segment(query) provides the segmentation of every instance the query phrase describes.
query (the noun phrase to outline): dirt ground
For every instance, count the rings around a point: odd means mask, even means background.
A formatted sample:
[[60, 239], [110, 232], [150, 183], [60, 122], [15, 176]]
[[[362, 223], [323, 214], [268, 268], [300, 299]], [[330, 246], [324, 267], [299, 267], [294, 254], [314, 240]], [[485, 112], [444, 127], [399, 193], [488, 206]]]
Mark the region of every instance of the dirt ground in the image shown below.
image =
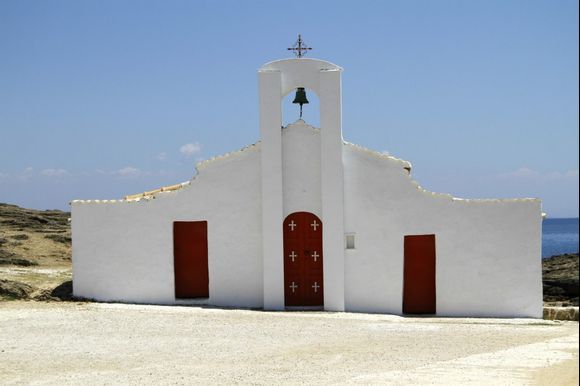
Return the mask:
[[344, 313], [300, 312], [272, 312], [181, 307], [62, 302], [0, 302], [0, 384], [38, 383], [47, 384], [297, 384], [529, 384], [578, 385], [578, 323], [515, 319], [406, 318], [394, 316]]

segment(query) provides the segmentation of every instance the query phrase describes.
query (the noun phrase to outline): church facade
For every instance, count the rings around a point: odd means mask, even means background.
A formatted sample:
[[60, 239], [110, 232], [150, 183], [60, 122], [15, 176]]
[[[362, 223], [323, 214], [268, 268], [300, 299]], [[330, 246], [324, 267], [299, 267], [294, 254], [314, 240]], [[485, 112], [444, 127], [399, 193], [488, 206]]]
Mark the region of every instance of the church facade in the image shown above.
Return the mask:
[[[117, 200], [72, 201], [73, 295], [103, 301], [163, 304], [203, 304], [227, 307], [261, 308], [268, 310], [302, 309], [452, 316], [542, 318], [541, 243], [541, 202], [537, 199], [468, 200], [426, 191], [411, 179], [411, 163], [343, 141], [341, 113], [341, 68], [329, 62], [314, 59], [298, 58], [271, 62], [259, 68], [260, 141], [241, 150], [198, 163], [196, 176], [189, 182]], [[314, 128], [301, 120], [282, 128], [281, 100], [299, 87], [316, 93], [320, 101], [320, 128]]]

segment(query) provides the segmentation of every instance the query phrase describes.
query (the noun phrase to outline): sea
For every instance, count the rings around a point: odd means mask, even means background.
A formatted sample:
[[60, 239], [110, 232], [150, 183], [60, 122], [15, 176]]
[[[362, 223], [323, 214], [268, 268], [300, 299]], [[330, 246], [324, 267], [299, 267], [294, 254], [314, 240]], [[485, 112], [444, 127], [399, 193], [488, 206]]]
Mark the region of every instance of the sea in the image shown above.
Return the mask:
[[579, 249], [579, 218], [546, 218], [542, 224], [542, 258], [546, 258], [555, 255], [570, 253], [578, 253]]

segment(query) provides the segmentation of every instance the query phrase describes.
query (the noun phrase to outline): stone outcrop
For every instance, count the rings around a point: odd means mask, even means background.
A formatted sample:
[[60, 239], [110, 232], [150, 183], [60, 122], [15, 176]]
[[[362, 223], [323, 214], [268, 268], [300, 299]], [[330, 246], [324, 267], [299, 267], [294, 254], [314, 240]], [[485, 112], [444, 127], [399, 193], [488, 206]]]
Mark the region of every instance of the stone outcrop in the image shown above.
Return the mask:
[[579, 307], [544, 307], [543, 312], [543, 319], [548, 320], [554, 320], [575, 321], [579, 321]]
[[575, 254], [567, 254], [554, 256], [543, 260], [543, 290], [545, 306], [553, 306], [558, 307], [575, 306], [579, 306], [579, 256], [576, 252]]

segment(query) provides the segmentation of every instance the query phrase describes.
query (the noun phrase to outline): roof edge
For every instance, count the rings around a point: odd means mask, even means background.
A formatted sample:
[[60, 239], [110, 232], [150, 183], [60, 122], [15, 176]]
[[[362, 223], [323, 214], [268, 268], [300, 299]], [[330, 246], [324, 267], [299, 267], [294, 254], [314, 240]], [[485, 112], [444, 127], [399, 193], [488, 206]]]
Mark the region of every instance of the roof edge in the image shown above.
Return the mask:
[[312, 65], [320, 64], [321, 70], [335, 70], [342, 71], [343, 68], [331, 62], [319, 59], [311, 58], [288, 58], [286, 59], [281, 59], [268, 62], [262, 65], [258, 70], [259, 72], [263, 71], [267, 71], [278, 70], [279, 65], [283, 65], [287, 63], [294, 63], [303, 62]]

